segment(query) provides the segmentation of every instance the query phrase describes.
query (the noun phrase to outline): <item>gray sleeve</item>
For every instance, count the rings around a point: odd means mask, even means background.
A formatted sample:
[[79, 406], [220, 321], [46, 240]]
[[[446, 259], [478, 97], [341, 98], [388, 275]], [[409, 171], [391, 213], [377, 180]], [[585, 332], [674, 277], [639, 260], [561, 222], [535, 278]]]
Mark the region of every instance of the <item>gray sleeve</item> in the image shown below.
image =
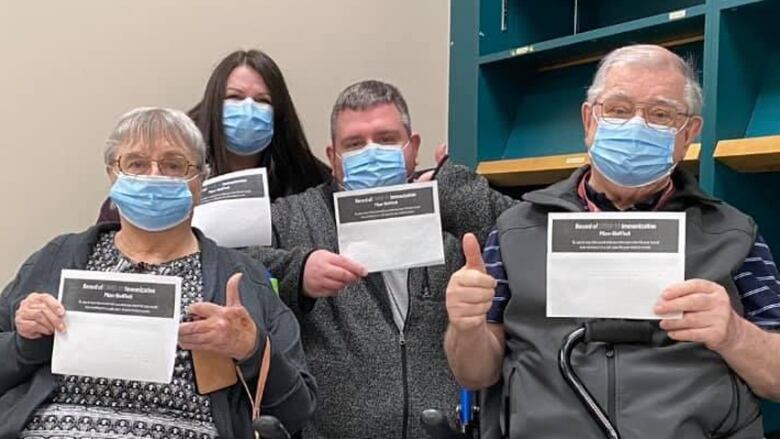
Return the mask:
[[37, 369], [41, 365], [50, 361], [53, 337], [49, 336], [34, 340], [29, 340], [22, 337], [16, 332], [14, 322], [15, 313], [19, 303], [30, 292], [24, 290], [26, 284], [24, 280], [31, 273], [43, 250], [34, 255], [22, 266], [14, 279], [5, 287], [0, 295], [0, 358], [0, 395], [28, 379]]
[[303, 349], [301, 344], [299, 324], [293, 314], [287, 309], [281, 310], [272, 318], [268, 334], [271, 340], [272, 352], [266, 391], [267, 398], [263, 400], [262, 413], [272, 415], [278, 418], [291, 433], [301, 430], [303, 426], [313, 415], [316, 406], [318, 390], [315, 379], [308, 370]]
[[273, 293], [267, 279], [259, 273], [253, 274], [248, 270], [248, 276], [242, 282], [240, 290], [242, 301], [257, 325], [257, 348], [253, 355], [240, 363], [242, 374], [255, 383], [260, 369], [266, 336], [271, 340], [271, 353], [268, 378], [262, 402], [261, 412], [278, 418], [290, 432], [298, 432], [313, 414], [317, 399], [317, 385], [307, 366], [301, 342], [299, 325], [294, 315]]
[[301, 315], [311, 310], [315, 301], [302, 295], [303, 273], [308, 256], [316, 249], [311, 248], [297, 247], [289, 249], [262, 247], [255, 247], [247, 250], [250, 257], [263, 263], [278, 282], [279, 295], [283, 302], [297, 315]]
[[455, 164], [448, 160], [442, 166], [437, 176], [443, 230], [460, 238], [467, 232], [475, 233], [480, 243], [484, 243], [488, 235], [494, 226], [499, 216], [507, 209], [520, 202], [491, 188], [487, 180], [464, 166]]
[[301, 204], [301, 195], [296, 195], [278, 199], [272, 204], [272, 247], [254, 247], [246, 250], [249, 256], [266, 266], [274, 278], [278, 280], [279, 295], [283, 302], [298, 316], [311, 310], [314, 304], [314, 300], [303, 296], [303, 275], [306, 262], [310, 254], [317, 249], [314, 242], [309, 239]]

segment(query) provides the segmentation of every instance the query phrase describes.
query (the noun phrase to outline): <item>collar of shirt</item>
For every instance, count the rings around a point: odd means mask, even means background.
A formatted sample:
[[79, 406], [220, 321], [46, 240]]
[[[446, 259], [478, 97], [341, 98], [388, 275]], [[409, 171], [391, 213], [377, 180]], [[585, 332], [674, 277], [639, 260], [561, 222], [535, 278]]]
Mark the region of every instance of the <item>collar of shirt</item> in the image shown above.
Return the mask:
[[[621, 211], [608, 198], [604, 193], [597, 192], [588, 182], [591, 172], [589, 171], [582, 176], [578, 186], [578, 195], [585, 209], [592, 212], [598, 212], [603, 211], [612, 212]], [[656, 211], [661, 209], [671, 197], [674, 192], [674, 186], [670, 179], [668, 184], [662, 189], [654, 194], [646, 200], [636, 204], [623, 211]]]

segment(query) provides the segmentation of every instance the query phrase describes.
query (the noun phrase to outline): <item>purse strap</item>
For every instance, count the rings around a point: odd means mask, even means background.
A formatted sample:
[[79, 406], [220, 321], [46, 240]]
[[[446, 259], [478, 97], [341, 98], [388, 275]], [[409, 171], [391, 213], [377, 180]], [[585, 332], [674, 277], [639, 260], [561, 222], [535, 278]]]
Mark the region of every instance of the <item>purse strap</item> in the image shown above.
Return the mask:
[[270, 337], [267, 336], [261, 362], [257, 385], [255, 395], [253, 402], [252, 417], [253, 420], [257, 419], [260, 415], [261, 411], [261, 404], [270, 368], [271, 346], [271, 342]]

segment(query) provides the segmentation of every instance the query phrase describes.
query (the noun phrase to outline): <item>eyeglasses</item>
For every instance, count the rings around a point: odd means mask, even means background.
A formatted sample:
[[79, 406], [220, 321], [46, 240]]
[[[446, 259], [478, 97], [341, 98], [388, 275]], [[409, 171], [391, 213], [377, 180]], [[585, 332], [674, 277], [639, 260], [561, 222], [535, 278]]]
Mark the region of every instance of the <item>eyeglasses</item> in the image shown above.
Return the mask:
[[190, 163], [184, 156], [172, 156], [157, 160], [152, 160], [146, 157], [135, 155], [128, 155], [124, 156], [119, 156], [114, 163], [122, 173], [135, 176], [144, 175], [150, 175], [152, 171], [152, 164], [155, 163], [160, 173], [161, 174], [168, 177], [183, 178], [193, 177], [197, 175], [197, 172], [192, 173], [192, 169], [199, 171], [201, 166]]
[[628, 99], [620, 98], [609, 98], [595, 104], [593, 108], [594, 116], [598, 119], [613, 125], [623, 125], [634, 117], [637, 113], [637, 109], [642, 109], [643, 119], [648, 127], [661, 131], [672, 129], [680, 130], [685, 126], [692, 115], [688, 113], [678, 110], [675, 106], [669, 104], [653, 103], [637, 103]]

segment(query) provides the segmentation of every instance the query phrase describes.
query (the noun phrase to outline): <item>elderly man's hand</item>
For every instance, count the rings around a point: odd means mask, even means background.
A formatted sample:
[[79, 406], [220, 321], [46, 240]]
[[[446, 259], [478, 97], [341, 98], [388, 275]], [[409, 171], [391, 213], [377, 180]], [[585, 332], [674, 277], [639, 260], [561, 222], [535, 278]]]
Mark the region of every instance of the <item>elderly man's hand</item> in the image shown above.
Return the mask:
[[703, 343], [710, 349], [717, 352], [729, 347], [737, 337], [738, 325], [741, 319], [733, 309], [728, 294], [722, 286], [710, 281], [699, 279], [694, 279], [669, 286], [662, 294], [660, 302], [655, 308], [655, 313], [664, 314], [683, 312], [681, 319], [666, 319], [661, 321], [660, 325], [662, 329], [666, 330], [671, 338], [678, 341], [697, 342]]
[[228, 281], [226, 287], [226, 302], [225, 306], [204, 302], [195, 303], [189, 306], [188, 314], [194, 317], [195, 321], [182, 323], [179, 329], [179, 345], [184, 349], [209, 351], [225, 355], [237, 360], [244, 360], [253, 354], [256, 348], [257, 336], [257, 329], [255, 323], [249, 313], [242, 305], [238, 287], [242, 274], [236, 272]]
[[335, 296], [348, 285], [368, 275], [367, 270], [359, 264], [349, 258], [324, 250], [316, 250], [309, 255], [304, 268], [303, 283], [303, 294], [309, 297], [315, 298]]
[[464, 332], [475, 329], [487, 323], [486, 315], [491, 306], [495, 292], [496, 280], [487, 273], [478, 242], [475, 236], [469, 233], [463, 237], [463, 251], [466, 258], [466, 265], [453, 274], [448, 285], [446, 293], [446, 307], [451, 325], [455, 330]]
[[61, 332], [65, 332], [66, 329], [64, 321], [65, 310], [58, 300], [49, 294], [33, 292], [29, 294], [26, 298], [21, 301], [18, 309], [15, 315], [15, 324], [17, 333], [22, 337], [31, 340], [53, 335], [55, 331]]

